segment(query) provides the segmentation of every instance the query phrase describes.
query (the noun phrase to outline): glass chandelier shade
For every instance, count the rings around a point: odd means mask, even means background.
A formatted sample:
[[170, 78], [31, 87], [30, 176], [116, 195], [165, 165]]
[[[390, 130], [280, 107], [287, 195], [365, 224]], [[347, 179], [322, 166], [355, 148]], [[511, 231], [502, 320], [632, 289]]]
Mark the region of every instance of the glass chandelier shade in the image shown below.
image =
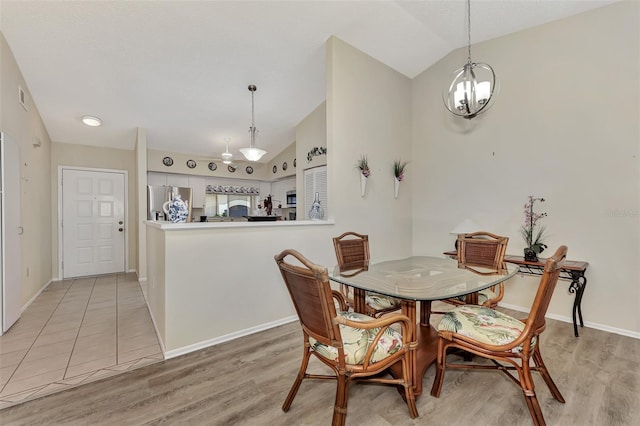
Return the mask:
[[221, 156], [223, 164], [231, 164], [233, 155], [228, 150], [229, 142], [227, 138], [226, 141], [226, 148], [225, 152], [221, 154]]
[[242, 148], [239, 150], [245, 157], [249, 161], [258, 161], [262, 156], [266, 154], [266, 151], [255, 147], [255, 138], [257, 130], [254, 124], [254, 94], [257, 89], [255, 85], [249, 85], [247, 89], [251, 92], [252, 102], [252, 118], [251, 125], [249, 129], [250, 135], [250, 148]]
[[455, 115], [468, 119], [472, 118], [488, 109], [492, 103], [496, 87], [496, 80], [495, 73], [491, 66], [485, 63], [474, 63], [471, 59], [471, 40], [470, 17], [470, 0], [467, 0], [468, 36], [468, 54], [467, 63], [462, 67], [453, 72], [451, 82], [443, 91], [443, 100], [448, 110]]

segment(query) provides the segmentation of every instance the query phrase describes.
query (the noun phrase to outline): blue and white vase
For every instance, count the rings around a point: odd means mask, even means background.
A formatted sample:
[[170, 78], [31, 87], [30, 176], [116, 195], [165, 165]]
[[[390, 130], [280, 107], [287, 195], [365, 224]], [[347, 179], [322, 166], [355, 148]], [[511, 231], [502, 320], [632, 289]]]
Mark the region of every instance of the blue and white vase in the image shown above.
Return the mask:
[[163, 208], [164, 212], [168, 215], [169, 219], [172, 223], [178, 223], [187, 221], [188, 213], [188, 207], [185, 201], [182, 200], [180, 195], [175, 195], [173, 199], [164, 203]]

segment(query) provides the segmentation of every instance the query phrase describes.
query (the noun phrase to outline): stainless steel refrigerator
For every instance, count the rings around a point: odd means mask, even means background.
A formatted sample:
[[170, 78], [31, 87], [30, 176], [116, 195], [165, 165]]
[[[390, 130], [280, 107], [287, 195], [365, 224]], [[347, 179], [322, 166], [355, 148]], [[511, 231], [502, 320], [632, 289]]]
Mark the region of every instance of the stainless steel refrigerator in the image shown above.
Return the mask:
[[166, 202], [171, 200], [175, 195], [180, 195], [182, 200], [186, 203], [189, 211], [187, 219], [187, 223], [192, 221], [192, 189], [187, 187], [165, 186], [158, 186], [148, 185], [147, 190], [147, 202], [148, 206], [147, 215], [147, 220], [153, 220], [164, 221], [169, 219], [164, 212], [163, 206]]

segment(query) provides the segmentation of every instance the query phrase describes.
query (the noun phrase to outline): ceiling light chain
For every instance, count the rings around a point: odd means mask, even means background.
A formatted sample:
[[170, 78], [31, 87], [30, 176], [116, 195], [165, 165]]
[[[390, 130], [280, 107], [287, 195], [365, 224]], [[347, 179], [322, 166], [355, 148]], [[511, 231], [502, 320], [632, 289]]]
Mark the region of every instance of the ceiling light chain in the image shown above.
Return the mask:
[[473, 63], [471, 57], [471, 23], [470, 0], [467, 0], [467, 23], [468, 27], [467, 48], [468, 54], [467, 63], [461, 68], [454, 71], [451, 83], [447, 86], [443, 92], [443, 100], [448, 110], [455, 115], [463, 118], [470, 119], [487, 110], [492, 103], [493, 96], [496, 90], [496, 78], [492, 67], [485, 63]]

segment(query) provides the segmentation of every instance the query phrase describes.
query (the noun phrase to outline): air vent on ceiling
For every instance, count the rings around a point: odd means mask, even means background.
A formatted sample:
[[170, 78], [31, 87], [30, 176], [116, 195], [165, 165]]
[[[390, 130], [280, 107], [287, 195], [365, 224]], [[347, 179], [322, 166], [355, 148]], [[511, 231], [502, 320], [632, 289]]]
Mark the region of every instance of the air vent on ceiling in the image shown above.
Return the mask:
[[26, 111], [28, 111], [28, 108], [26, 100], [26, 96], [25, 92], [20, 85], [19, 87], [18, 85], [18, 100], [19, 102]]

